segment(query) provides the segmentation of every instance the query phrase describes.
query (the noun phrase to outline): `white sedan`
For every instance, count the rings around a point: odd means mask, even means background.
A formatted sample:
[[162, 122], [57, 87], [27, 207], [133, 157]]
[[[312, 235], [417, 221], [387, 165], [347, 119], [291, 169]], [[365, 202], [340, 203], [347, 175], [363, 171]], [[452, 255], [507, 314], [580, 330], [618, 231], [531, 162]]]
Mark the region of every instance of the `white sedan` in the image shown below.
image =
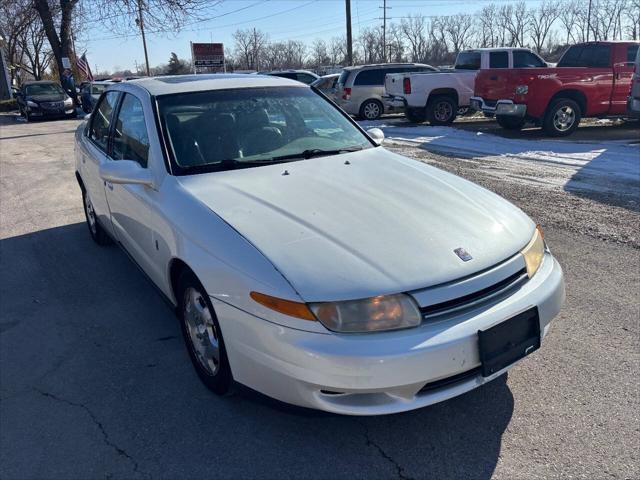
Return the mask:
[[383, 414], [419, 408], [466, 392], [496, 378], [538, 348], [565, 299], [562, 269], [546, 247], [541, 230], [522, 211], [495, 194], [450, 174], [383, 149], [381, 130], [365, 132], [342, 111], [314, 89], [292, 80], [254, 75], [201, 75], [142, 79], [110, 86], [76, 136], [76, 174], [82, 193], [89, 232], [97, 244], [118, 243], [176, 308], [190, 357], [201, 380], [220, 395], [238, 382], [282, 401], [338, 413], [360, 415]]

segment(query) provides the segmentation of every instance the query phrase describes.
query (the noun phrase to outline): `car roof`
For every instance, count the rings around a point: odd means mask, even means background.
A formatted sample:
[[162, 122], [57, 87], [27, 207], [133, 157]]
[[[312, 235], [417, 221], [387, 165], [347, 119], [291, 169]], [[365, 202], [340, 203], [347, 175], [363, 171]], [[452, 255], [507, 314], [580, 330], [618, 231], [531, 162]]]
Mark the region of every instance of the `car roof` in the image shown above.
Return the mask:
[[[123, 86], [133, 86], [143, 88], [153, 96], [157, 96], [181, 93], [236, 88], [269, 87], [287, 86], [296, 87], [309, 87], [297, 81], [275, 76], [248, 74], [192, 74], [186, 75], [147, 77], [113, 85]], [[118, 90], [121, 88], [113, 88]]]
[[464, 50], [459, 53], [472, 52], [476, 52], [489, 51], [487, 52], [496, 51], [533, 51], [526, 47], [483, 47], [481, 48], [476, 48]]
[[344, 70], [352, 71], [360, 69], [369, 68], [381, 68], [399, 66], [425, 66], [430, 67], [430, 65], [422, 63], [404, 63], [387, 63], [373, 64], [369, 64], [354, 66], [345, 67]]

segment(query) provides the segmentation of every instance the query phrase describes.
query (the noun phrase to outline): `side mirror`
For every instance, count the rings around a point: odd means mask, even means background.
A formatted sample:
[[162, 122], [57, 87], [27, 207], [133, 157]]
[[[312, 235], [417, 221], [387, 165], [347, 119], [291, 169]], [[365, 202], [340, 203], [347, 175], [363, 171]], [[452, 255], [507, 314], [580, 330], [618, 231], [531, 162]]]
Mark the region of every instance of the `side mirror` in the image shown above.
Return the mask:
[[372, 128], [367, 130], [368, 135], [372, 138], [377, 145], [381, 145], [383, 143], [384, 139], [384, 134], [382, 130], [378, 128]]
[[100, 166], [99, 175], [104, 181], [116, 184], [138, 184], [153, 187], [153, 178], [149, 170], [142, 168], [139, 163], [131, 160], [118, 160], [116, 161], [107, 161]]

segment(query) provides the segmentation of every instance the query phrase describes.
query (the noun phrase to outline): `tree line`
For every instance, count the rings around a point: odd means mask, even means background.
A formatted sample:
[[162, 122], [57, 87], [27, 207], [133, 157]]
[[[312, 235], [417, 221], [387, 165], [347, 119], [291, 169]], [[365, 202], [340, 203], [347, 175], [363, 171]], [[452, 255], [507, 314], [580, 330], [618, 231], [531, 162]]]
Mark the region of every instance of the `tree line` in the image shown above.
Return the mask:
[[[423, 10], [388, 23], [385, 37], [380, 26], [363, 28], [353, 41], [353, 64], [389, 62], [420, 62], [438, 66], [452, 64], [458, 52], [466, 48], [507, 46], [532, 48], [549, 61], [555, 61], [569, 44], [591, 40], [640, 39], [640, 0], [592, 0], [590, 13], [587, 0], [544, 0], [541, 4], [528, 8], [524, 1], [486, 5], [475, 14], [460, 13], [447, 16], [426, 16]], [[9, 65], [12, 82], [16, 75], [39, 79], [46, 75], [57, 77], [62, 68], [62, 58], [79, 56], [89, 27], [98, 22], [112, 31], [115, 39], [126, 36], [136, 40], [141, 22], [149, 33], [158, 34], [179, 31], [182, 27], [208, 20], [201, 13], [206, 12], [207, 0], [0, 0], [0, 34]], [[347, 48], [345, 35], [304, 40], [271, 41], [268, 34], [256, 28], [235, 30], [232, 45], [224, 52], [229, 70], [268, 70], [288, 68], [318, 68], [322, 65], [347, 65]], [[152, 74], [176, 74], [190, 72], [190, 63], [172, 54], [169, 63], [151, 68]]]
[[[557, 60], [567, 45], [588, 40], [605, 40], [640, 39], [640, 0], [593, 0], [589, 13], [589, 2], [582, 0], [544, 1], [536, 7], [527, 8], [525, 1], [503, 4], [488, 4], [477, 13], [427, 17], [421, 11], [387, 25], [385, 46], [382, 27], [363, 28], [353, 42], [353, 64], [389, 62], [417, 62], [439, 65], [452, 64], [459, 51], [469, 48], [509, 46], [531, 48], [550, 61]], [[317, 38], [308, 44], [300, 41], [270, 41], [267, 34], [256, 28], [235, 31], [233, 49], [226, 53], [227, 64], [235, 69], [266, 70], [285, 68], [317, 68], [324, 65], [347, 65], [347, 52], [345, 35], [327, 39]]]

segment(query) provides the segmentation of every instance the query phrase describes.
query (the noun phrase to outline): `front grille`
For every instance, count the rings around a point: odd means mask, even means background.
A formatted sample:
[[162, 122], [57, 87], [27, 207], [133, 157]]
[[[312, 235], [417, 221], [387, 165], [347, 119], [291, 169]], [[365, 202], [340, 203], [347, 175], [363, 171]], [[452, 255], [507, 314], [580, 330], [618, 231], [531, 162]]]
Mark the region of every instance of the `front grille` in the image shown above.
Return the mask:
[[470, 294], [443, 302], [423, 307], [420, 309], [424, 319], [428, 319], [472, 307], [506, 293], [522, 285], [528, 278], [525, 267], [510, 276], [490, 286]]
[[477, 367], [468, 371], [428, 383], [421, 388], [418, 392], [418, 394], [425, 393], [436, 390], [453, 385], [454, 384], [461, 383], [466, 380], [473, 377], [477, 376], [480, 372], [481, 368]]
[[43, 109], [52, 110], [57, 110], [62, 109], [64, 105], [63, 102], [43, 102], [40, 104]]

